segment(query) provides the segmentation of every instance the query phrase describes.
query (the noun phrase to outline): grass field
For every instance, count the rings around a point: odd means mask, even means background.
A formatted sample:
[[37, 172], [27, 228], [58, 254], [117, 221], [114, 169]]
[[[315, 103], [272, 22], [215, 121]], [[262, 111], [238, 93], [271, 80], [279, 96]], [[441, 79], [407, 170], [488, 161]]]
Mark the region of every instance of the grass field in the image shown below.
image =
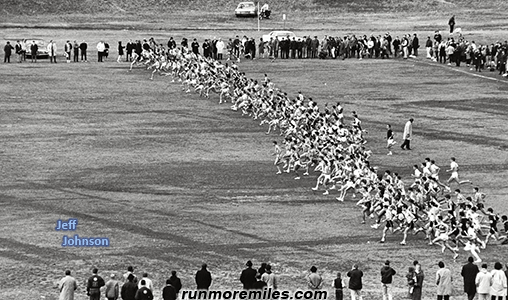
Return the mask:
[[[95, 63], [92, 55], [91, 63], [65, 64], [62, 57], [56, 66], [48, 63], [0, 65], [1, 108], [0, 117], [1, 132], [0, 237], [1, 299], [55, 298], [57, 294], [55, 285], [67, 268], [81, 282], [76, 300], [85, 299], [84, 282], [95, 265], [104, 277], [113, 272], [120, 274], [131, 264], [139, 273], [147, 271], [153, 279], [158, 293], [171, 270], [178, 270], [185, 287], [194, 288], [193, 275], [202, 262], [207, 262], [214, 277], [213, 287], [241, 288], [237, 278], [247, 259], [252, 259], [256, 267], [262, 262], [270, 262], [280, 277], [280, 288], [305, 288], [305, 275], [312, 264], [316, 265], [329, 284], [337, 271], [345, 272], [356, 262], [365, 273], [366, 299], [381, 299], [378, 272], [385, 258], [400, 272], [396, 277], [396, 299], [401, 299], [406, 291], [404, 274], [414, 259], [419, 259], [426, 273], [424, 299], [434, 299], [434, 272], [440, 259], [449, 265], [455, 277], [456, 296], [461, 293], [460, 266], [468, 256], [463, 251], [456, 263], [438, 248], [426, 246], [421, 236], [409, 238], [408, 246], [399, 247], [400, 236], [389, 236], [386, 244], [378, 244], [381, 232], [360, 224], [360, 213], [351, 197], [343, 203], [311, 190], [317, 174], [296, 181], [289, 175], [275, 175], [271, 154], [271, 140], [281, 140], [278, 135], [265, 135], [266, 128], [218, 103], [217, 97], [206, 99], [182, 92], [179, 85], [161, 76], [150, 82], [148, 72], [140, 68], [128, 73], [128, 64], [117, 64], [113, 58], [103, 64]], [[261, 60], [241, 62], [240, 68], [253, 78], [261, 79], [266, 72], [278, 86], [295, 97], [299, 90], [322, 105], [338, 101], [345, 104], [347, 118], [355, 109], [369, 132], [367, 147], [373, 151], [372, 165], [398, 172], [408, 182], [412, 165], [429, 156], [445, 167], [450, 156], [457, 157], [464, 178], [473, 180], [488, 196], [488, 205], [506, 215], [508, 167], [506, 120], [508, 82], [499, 77], [484, 73], [495, 81], [473, 76], [464, 67], [458, 72], [453, 68], [418, 60], [347, 60], [277, 61]], [[56, 40], [61, 46], [66, 39], [87, 39], [91, 44], [101, 38], [111, 41], [152, 37], [158, 38], [194, 36], [200, 39], [214, 35], [231, 36], [235, 34], [258, 35], [253, 31], [205, 31], [191, 30], [157, 31], [81, 30], [12, 28], [2, 31], [6, 38], [30, 36]], [[107, 248], [61, 248], [62, 233], [54, 230], [57, 219], [78, 218], [77, 235], [110, 238], [111, 246]], [[392, 157], [386, 156], [384, 145], [385, 123], [392, 124], [399, 141], [404, 124], [409, 117], [415, 117], [413, 152], [396, 151]], [[508, 253], [504, 246], [492, 245], [481, 254], [487, 262], [502, 261]], [[382, 23], [382, 16], [372, 16], [374, 21], [342, 31], [368, 32]], [[503, 36], [502, 28], [489, 31], [476, 30], [469, 33], [489, 41]], [[302, 29], [301, 34], [336, 32], [329, 27], [322, 30], [313, 22], [312, 28]], [[404, 33], [403, 23], [385, 25], [381, 30]], [[439, 20], [423, 21], [423, 16], [417, 24], [437, 24]], [[417, 30], [421, 37], [428, 34], [426, 27]], [[241, 20], [228, 27], [241, 27]], [[469, 187], [463, 187], [468, 194], [473, 190]]]

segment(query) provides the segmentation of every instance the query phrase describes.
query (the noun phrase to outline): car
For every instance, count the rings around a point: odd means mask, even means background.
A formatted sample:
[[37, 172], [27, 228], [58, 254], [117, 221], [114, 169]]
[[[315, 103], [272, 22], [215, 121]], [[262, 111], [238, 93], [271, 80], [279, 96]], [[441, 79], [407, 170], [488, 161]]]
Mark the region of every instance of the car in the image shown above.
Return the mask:
[[258, 12], [256, 4], [253, 2], [240, 2], [235, 10], [235, 13], [236, 17], [256, 17], [258, 16]]
[[26, 51], [26, 58], [31, 58], [32, 54], [31, 51], [31, 47], [33, 43], [37, 44], [38, 48], [37, 54], [36, 58], [49, 58], [49, 54], [47, 50], [47, 44], [43, 41], [45, 40], [37, 39], [26, 39], [24, 40]]
[[270, 41], [271, 38], [275, 39], [277, 37], [279, 41], [287, 39], [289, 36], [289, 38], [291, 41], [294, 37], [296, 41], [297, 40], [302, 38], [296, 36], [293, 32], [289, 31], [273, 31], [266, 35], [263, 35], [262, 37], [264, 42], [266, 42]]

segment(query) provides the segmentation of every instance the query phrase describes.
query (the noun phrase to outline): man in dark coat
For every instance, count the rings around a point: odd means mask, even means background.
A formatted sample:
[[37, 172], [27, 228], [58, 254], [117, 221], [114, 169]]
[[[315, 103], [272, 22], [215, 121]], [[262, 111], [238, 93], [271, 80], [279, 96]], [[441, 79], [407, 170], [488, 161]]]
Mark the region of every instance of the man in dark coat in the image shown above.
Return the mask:
[[122, 285], [121, 292], [121, 296], [123, 300], [135, 300], [135, 297], [138, 289], [137, 285], [134, 281], [135, 277], [133, 274], [129, 274], [127, 278], [127, 282]]
[[14, 48], [10, 43], [8, 40], [6, 44], [4, 47], [4, 63], [10, 63], [10, 56], [12, 55], [12, 51]]
[[87, 47], [88, 47], [87, 43], [83, 40], [79, 46], [81, 53], [81, 61], [87, 62]]
[[448, 24], [449, 24], [450, 29], [450, 33], [453, 33], [455, 24], [455, 16], [453, 15], [449, 20]]
[[176, 300], [177, 298], [177, 296], [176, 289], [173, 287], [170, 279], [169, 279], [167, 280], [166, 281], [166, 285], [163, 289], [162, 292], [162, 296], [163, 300]]
[[30, 47], [31, 54], [31, 58], [32, 62], [37, 62], [37, 58], [38, 46], [35, 42], [36, 41], [33, 41]]
[[415, 33], [412, 40], [412, 44], [413, 54], [414, 56], [418, 56], [418, 50], [420, 46], [419, 44], [419, 40], [416, 33]]
[[249, 260], [246, 264], [247, 268], [243, 270], [240, 277], [240, 281], [242, 282], [244, 289], [248, 290], [253, 288], [254, 283], [257, 281], [256, 278], [257, 271], [252, 268], [253, 263]]
[[171, 282], [171, 284], [175, 289], [177, 296], [182, 287], [182, 285], [181, 281], [179, 277], [177, 277], [177, 272], [173, 270], [171, 273], [173, 273], [172, 274], [169, 279]]
[[204, 43], [202, 44], [203, 52], [203, 56], [207, 58], [210, 57], [211, 52], [210, 49], [211, 51], [210, 42], [209, 44], [208, 39], [205, 39]]
[[290, 43], [291, 54], [291, 58], [294, 59], [296, 58], [297, 48], [297, 42], [295, 38], [293, 36], [293, 38]]
[[126, 62], [131, 62], [132, 60], [132, 54], [135, 47], [135, 44], [130, 40], [129, 40], [126, 45]]
[[350, 277], [349, 284], [349, 288], [351, 292], [351, 298], [354, 299], [361, 299], [361, 291], [363, 287], [362, 285], [362, 281], [363, 273], [362, 271], [358, 269], [358, 265], [354, 264], [352, 268], [347, 274], [348, 277]]
[[387, 299], [392, 300], [393, 298], [392, 289], [392, 285], [393, 277], [396, 273], [396, 271], [391, 267], [390, 266], [390, 262], [391, 261], [387, 260], [382, 268], [380, 273], [381, 275], [381, 281], [383, 289], [382, 288], [383, 299]]
[[196, 275], [195, 276], [195, 280], [197, 287], [198, 290], [208, 290], [212, 282], [212, 279], [211, 274], [207, 269], [207, 263], [203, 264], [201, 270], [197, 271]]
[[319, 45], [320, 44], [318, 39], [316, 35], [313, 40], [311, 42], [311, 57], [313, 58], [317, 58], [317, 53]]
[[464, 291], [467, 295], [468, 296], [468, 300], [472, 300], [475, 298], [476, 292], [476, 284], [475, 280], [478, 273], [479, 273], [479, 267], [472, 262], [474, 261], [473, 257], [469, 257], [468, 259], [468, 263], [462, 267], [461, 276], [463, 277], [464, 283]]
[[312, 52], [311, 48], [312, 44], [312, 39], [309, 34], [305, 41], [306, 46], [305, 47], [306, 51], [306, 55], [305, 58], [311, 58], [312, 56]]
[[199, 44], [195, 38], [191, 44], [191, 48], [193, 53], [197, 55], [199, 54]]

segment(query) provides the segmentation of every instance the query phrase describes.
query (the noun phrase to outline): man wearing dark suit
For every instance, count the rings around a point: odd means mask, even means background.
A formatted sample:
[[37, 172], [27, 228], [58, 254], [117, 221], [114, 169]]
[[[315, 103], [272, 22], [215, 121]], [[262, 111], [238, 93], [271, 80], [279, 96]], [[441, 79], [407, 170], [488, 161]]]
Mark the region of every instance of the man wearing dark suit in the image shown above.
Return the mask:
[[453, 15], [449, 20], [448, 24], [449, 24], [450, 29], [450, 33], [453, 33], [455, 24], [455, 16]]
[[191, 48], [193, 53], [197, 55], [199, 54], [199, 44], [195, 38], [191, 44]]
[[197, 272], [195, 276], [195, 280], [197, 287], [198, 290], [208, 290], [212, 282], [212, 279], [211, 274], [207, 269], [207, 263], [203, 264], [201, 269]]
[[10, 56], [12, 55], [12, 51], [14, 48], [10, 43], [8, 40], [6, 44], [4, 47], [4, 63], [10, 63]]
[[175, 288], [172, 286], [171, 281], [169, 278], [167, 281], [166, 279], [166, 285], [163, 289], [162, 292], [162, 296], [163, 300], [176, 300], [177, 298], [177, 294]]
[[476, 292], [476, 284], [475, 280], [478, 273], [479, 273], [479, 267], [472, 262], [474, 261], [473, 257], [469, 257], [468, 259], [468, 263], [462, 267], [461, 275], [462, 275], [464, 282], [464, 291], [467, 295], [468, 296], [468, 300], [472, 300], [475, 298]]
[[177, 278], [177, 272], [173, 270], [171, 273], [172, 274], [169, 279], [171, 281], [171, 285], [173, 286], [175, 290], [177, 295], [178, 295], [180, 290], [181, 290], [182, 286], [181, 280], [178, 276]]
[[278, 38], [279, 37], [275, 37], [275, 39], [273, 43], [273, 46], [274, 58], [278, 58], [278, 55], [280, 46], [280, 42]]
[[297, 42], [294, 37], [293, 38], [290, 43], [291, 54], [291, 58], [294, 59], [296, 58], [297, 48]]
[[312, 40], [310, 36], [308, 36], [305, 41], [306, 47], [305, 46], [306, 51], [306, 55], [305, 58], [311, 58], [311, 51], [312, 53], [311, 48]]
[[83, 62], [87, 62], [87, 47], [88, 47], [87, 43], [83, 40], [81, 44], [80, 43], [79, 48], [81, 52], [81, 61]]
[[38, 46], [35, 42], [36, 41], [33, 41], [30, 47], [31, 55], [32, 62], [37, 62], [37, 58]]
[[288, 36], [285, 41], [285, 58], [288, 59], [290, 55], [291, 41]]
[[320, 44], [318, 39], [316, 35], [313, 40], [311, 42], [311, 57], [313, 58], [317, 58], [317, 52], [319, 45]]
[[210, 57], [210, 45], [208, 41], [208, 39], [205, 39], [204, 43], [202, 44], [203, 52], [203, 56], [207, 58]]
[[246, 264], [247, 268], [243, 270], [240, 277], [240, 281], [242, 282], [244, 289], [248, 290], [253, 288], [254, 284], [257, 280], [256, 277], [257, 271], [252, 268], [253, 263], [249, 260]]

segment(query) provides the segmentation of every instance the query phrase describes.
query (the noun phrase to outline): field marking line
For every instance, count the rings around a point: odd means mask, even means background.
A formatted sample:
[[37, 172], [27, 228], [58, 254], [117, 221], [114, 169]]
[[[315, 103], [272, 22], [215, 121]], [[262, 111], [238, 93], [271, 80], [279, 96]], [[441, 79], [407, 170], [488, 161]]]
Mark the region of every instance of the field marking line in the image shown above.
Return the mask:
[[414, 62], [419, 63], [425, 64], [431, 66], [440, 66], [438, 67], [444, 68], [457, 72], [477, 77], [491, 80], [499, 82], [506, 84], [508, 84], [508, 80], [504, 80], [487, 76], [482, 75], [469, 72], [465, 70], [454, 68], [445, 64], [437, 63], [433, 63], [425, 61], [415, 60], [413, 59]]

